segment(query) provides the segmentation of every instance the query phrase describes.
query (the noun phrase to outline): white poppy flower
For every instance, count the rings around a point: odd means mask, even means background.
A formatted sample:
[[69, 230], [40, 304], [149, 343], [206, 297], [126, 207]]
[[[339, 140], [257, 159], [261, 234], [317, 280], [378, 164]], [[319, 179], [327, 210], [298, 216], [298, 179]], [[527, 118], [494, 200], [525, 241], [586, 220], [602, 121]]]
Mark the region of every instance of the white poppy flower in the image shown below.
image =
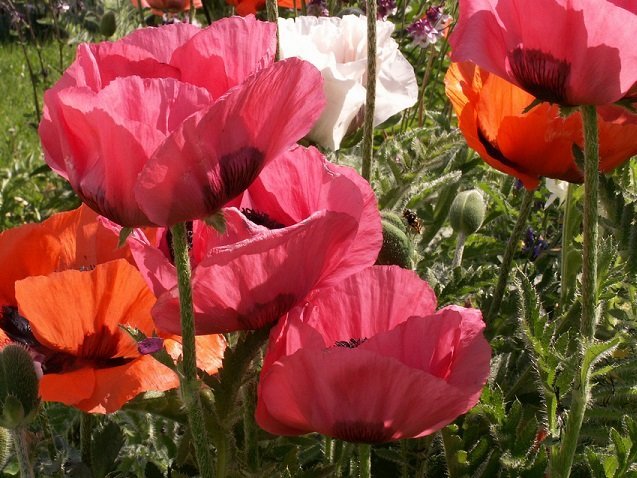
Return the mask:
[[[281, 58], [299, 57], [315, 65], [323, 75], [327, 106], [317, 123], [309, 134], [309, 138], [330, 149], [337, 150], [345, 133], [362, 125], [362, 109], [365, 105], [367, 73], [367, 21], [364, 16], [346, 15], [342, 18], [334, 17], [298, 17], [294, 19], [279, 19]], [[374, 125], [380, 124], [393, 115], [415, 104], [418, 94], [418, 86], [413, 68], [399, 50], [397, 42], [391, 36], [395, 26], [392, 22], [377, 21], [377, 77]]]

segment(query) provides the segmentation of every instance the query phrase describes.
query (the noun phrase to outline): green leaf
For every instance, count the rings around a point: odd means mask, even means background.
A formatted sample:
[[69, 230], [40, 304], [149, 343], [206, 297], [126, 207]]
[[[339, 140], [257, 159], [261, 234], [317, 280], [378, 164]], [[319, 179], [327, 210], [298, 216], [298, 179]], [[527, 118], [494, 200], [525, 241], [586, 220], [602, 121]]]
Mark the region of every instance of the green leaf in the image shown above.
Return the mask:
[[118, 425], [112, 421], [108, 421], [104, 426], [93, 431], [91, 445], [91, 467], [93, 474], [96, 478], [103, 478], [113, 469], [120, 450], [124, 444], [125, 440], [122, 431]]
[[126, 243], [128, 236], [133, 232], [133, 228], [129, 227], [122, 227], [119, 234], [118, 245], [117, 247], [119, 248], [123, 247]]

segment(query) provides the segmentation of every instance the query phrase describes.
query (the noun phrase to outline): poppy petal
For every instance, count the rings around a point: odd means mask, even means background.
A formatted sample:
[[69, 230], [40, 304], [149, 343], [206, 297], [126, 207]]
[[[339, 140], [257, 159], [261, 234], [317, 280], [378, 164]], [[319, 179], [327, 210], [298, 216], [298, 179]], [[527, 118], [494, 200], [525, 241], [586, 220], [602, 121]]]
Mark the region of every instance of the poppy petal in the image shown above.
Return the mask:
[[129, 357], [138, 355], [135, 342], [127, 334], [119, 329], [119, 324], [130, 324], [148, 335], [154, 330], [149, 311], [155, 300], [136, 268], [122, 259], [95, 266], [94, 270], [85, 272], [68, 270], [43, 276], [28, 277], [16, 283], [16, 297], [21, 315], [29, 320], [33, 333], [39, 342], [53, 350], [65, 352], [73, 355], [100, 358]]
[[241, 83], [254, 73], [272, 64], [276, 47], [276, 26], [270, 23], [258, 21], [251, 15], [244, 18], [238, 17], [226, 18], [215, 22], [208, 28], [202, 31], [173, 53], [171, 63], [181, 70], [181, 80], [207, 89], [215, 99], [219, 97], [231, 88]]
[[[215, 249], [206, 260], [202, 261], [193, 274], [193, 299], [195, 306], [197, 334], [205, 334], [258, 328], [279, 318], [314, 288], [323, 283], [328, 284], [331, 280], [329, 273], [337, 267], [340, 257], [349, 248], [357, 222], [348, 215], [323, 211], [315, 214], [312, 218], [289, 228], [270, 231], [236, 244]], [[173, 333], [179, 333], [179, 316], [178, 293], [174, 290], [161, 296], [153, 310], [153, 318], [160, 329]]]
[[166, 225], [209, 216], [248, 187], [265, 165], [303, 136], [320, 113], [324, 103], [320, 73], [309, 64], [297, 59], [290, 59], [276, 64], [253, 75], [241, 85], [231, 90], [207, 110], [190, 118], [162, 144], [143, 169], [136, 187], [136, 198], [144, 211], [155, 224]]

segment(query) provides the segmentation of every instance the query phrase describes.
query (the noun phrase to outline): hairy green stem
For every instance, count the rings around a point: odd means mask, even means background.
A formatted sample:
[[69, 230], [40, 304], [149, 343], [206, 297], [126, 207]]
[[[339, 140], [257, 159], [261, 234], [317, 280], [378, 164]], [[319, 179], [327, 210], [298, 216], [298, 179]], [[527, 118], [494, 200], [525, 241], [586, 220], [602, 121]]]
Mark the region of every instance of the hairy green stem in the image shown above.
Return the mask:
[[244, 444], [246, 460], [249, 471], [256, 472], [260, 471], [258, 440], [258, 427], [255, 421], [257, 386], [256, 377], [247, 382], [241, 390], [243, 399], [243, 416]]
[[324, 460], [323, 460], [325, 464], [329, 464], [333, 462], [333, 440], [330, 436], [325, 436], [324, 439]]
[[90, 468], [92, 464], [91, 453], [91, 442], [92, 430], [94, 426], [94, 417], [88, 413], [82, 412], [80, 416], [80, 454], [82, 462]]
[[19, 465], [21, 478], [34, 478], [34, 473], [30, 462], [29, 453], [29, 449], [26, 434], [26, 427], [19, 427], [11, 430], [11, 434]]
[[585, 177], [584, 194], [583, 239], [582, 294], [582, 315], [580, 325], [581, 362], [579, 373], [577, 373], [572, 393], [571, 404], [563, 437], [559, 451], [551, 464], [551, 478], [569, 478], [576, 451], [579, 436], [591, 390], [590, 379], [590, 365], [584, 361], [585, 351], [594, 341], [596, 321], [597, 293], [596, 289], [597, 275], [598, 200], [599, 168], [599, 150], [596, 106], [591, 105], [580, 106], [583, 122], [584, 134]]
[[511, 269], [514, 254], [517, 247], [519, 239], [526, 225], [533, 201], [534, 190], [525, 190], [525, 192], [519, 214], [513, 230], [507, 244], [503, 258], [497, 283], [487, 315], [487, 321], [492, 321], [497, 317]]
[[432, 71], [433, 63], [436, 51], [434, 46], [430, 45], [426, 50], [428, 57], [426, 67], [423, 76], [420, 93], [418, 108], [418, 126], [422, 127], [424, 123], [423, 113], [424, 115], [426, 97], [425, 92]]
[[367, 53], [367, 72], [366, 99], [364, 115], [363, 143], [362, 152], [362, 169], [361, 174], [366, 180], [370, 181], [373, 155], [373, 139], [375, 103], [376, 93], [376, 46], [377, 38], [376, 29], [377, 7], [377, 0], [367, 0], [367, 40], [368, 44]]
[[456, 247], [452, 263], [452, 268], [460, 267], [462, 260], [463, 256], [464, 248], [466, 241], [467, 235], [462, 232], [458, 232], [456, 240]]
[[138, 1], [138, 15], [139, 13], [140, 26], [143, 27], [145, 26], [145, 20], [144, 15], [143, 6], [141, 1]]
[[371, 478], [371, 445], [362, 443], [358, 445], [359, 467], [359, 478]]
[[280, 60], [280, 42], [278, 24], [278, 4], [277, 0], [266, 0], [266, 4], [267, 20], [273, 23], [276, 27], [276, 52], [275, 57], [276, 61]]
[[191, 271], [186, 227], [184, 222], [171, 227], [174, 258], [177, 272], [180, 308], [183, 363], [183, 371], [180, 375], [180, 388], [192, 435], [197, 460], [202, 478], [213, 478], [213, 472], [212, 459], [208, 445], [210, 441], [205, 426], [204, 414], [199, 392], [200, 386], [197, 375], [195, 339], [195, 328], [191, 281]]
[[569, 297], [571, 288], [567, 282], [570, 276], [568, 268], [568, 256], [572, 246], [573, 238], [573, 231], [570, 225], [572, 215], [574, 211], [572, 211], [574, 204], [574, 190], [575, 186], [569, 183], [567, 190], [567, 194], [564, 208], [564, 212], [561, 247], [561, 266], [560, 289], [560, 299], [559, 306], [561, 310], [565, 310], [566, 303]]

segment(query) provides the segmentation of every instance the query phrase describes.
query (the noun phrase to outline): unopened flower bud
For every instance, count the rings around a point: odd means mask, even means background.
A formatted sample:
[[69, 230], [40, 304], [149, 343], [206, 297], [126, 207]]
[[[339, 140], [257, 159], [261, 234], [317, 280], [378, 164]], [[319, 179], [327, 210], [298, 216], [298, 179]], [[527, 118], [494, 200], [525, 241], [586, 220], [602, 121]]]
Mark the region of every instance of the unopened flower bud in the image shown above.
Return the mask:
[[108, 10], [110, 11], [105, 12], [101, 19], [100, 24], [100, 33], [106, 37], [111, 37], [115, 33], [117, 25], [116, 22], [116, 17], [114, 11]]
[[383, 243], [376, 262], [377, 265], [397, 265], [403, 268], [410, 269], [411, 267], [412, 246], [411, 242], [403, 230], [387, 219], [383, 218], [382, 221]]
[[164, 340], [159, 337], [150, 337], [142, 340], [138, 342], [138, 349], [139, 353], [143, 355], [152, 354], [157, 352], [163, 349], [164, 344]]
[[39, 403], [39, 381], [32, 357], [26, 349], [19, 345], [9, 344], [0, 353], [0, 426], [7, 428], [14, 428], [28, 424], [36, 416]]
[[449, 219], [452, 227], [457, 233], [461, 233], [467, 236], [477, 231], [481, 226], [484, 220], [486, 209], [485, 203], [481, 193], [476, 189], [460, 192], [454, 200], [451, 206], [449, 214]]

